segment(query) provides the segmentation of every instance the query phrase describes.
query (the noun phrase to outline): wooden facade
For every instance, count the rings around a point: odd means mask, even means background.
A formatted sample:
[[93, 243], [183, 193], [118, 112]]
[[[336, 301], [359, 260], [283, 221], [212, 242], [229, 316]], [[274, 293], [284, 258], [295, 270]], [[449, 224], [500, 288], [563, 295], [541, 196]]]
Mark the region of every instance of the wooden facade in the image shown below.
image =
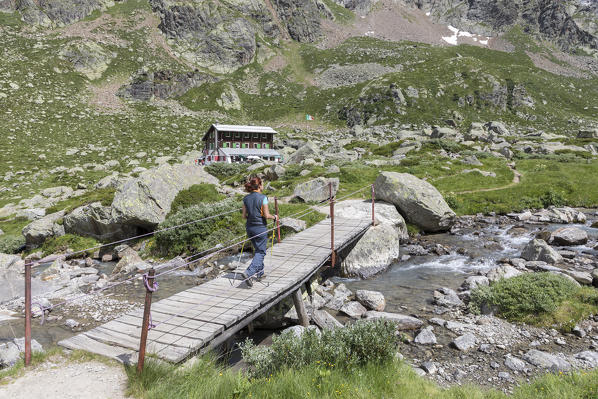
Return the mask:
[[[227, 125], [213, 124], [204, 135], [203, 140], [203, 155], [206, 162], [231, 161], [222, 155], [221, 149], [273, 150], [274, 135], [276, 131], [269, 127], [257, 126]], [[263, 158], [262, 151], [255, 151], [255, 154], [248, 154], [251, 156]], [[272, 158], [271, 154], [268, 158]]]

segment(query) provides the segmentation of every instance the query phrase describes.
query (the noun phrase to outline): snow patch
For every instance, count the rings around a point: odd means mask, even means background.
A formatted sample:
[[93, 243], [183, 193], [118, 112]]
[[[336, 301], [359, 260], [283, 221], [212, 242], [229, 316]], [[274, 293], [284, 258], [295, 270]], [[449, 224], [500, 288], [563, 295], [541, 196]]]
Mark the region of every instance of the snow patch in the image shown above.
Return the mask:
[[448, 29], [453, 33], [452, 36], [443, 36], [442, 39], [449, 44], [454, 45], [458, 45], [458, 37], [464, 37], [471, 38], [474, 42], [478, 42], [483, 45], [488, 45], [489, 37], [482, 36], [469, 32], [460, 30], [448, 24]]

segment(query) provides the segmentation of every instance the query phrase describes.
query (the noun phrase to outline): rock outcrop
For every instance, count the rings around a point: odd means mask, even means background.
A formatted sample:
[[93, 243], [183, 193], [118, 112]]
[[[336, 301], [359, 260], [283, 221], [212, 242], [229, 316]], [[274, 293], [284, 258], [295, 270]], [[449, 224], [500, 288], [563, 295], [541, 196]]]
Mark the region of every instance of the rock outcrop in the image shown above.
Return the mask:
[[296, 186], [294, 191], [293, 196], [301, 199], [306, 202], [320, 202], [328, 200], [330, 197], [330, 190], [329, 185], [332, 184], [332, 196], [335, 196], [339, 186], [339, 178], [329, 178], [319, 177], [317, 178], [303, 183]]
[[276, 10], [279, 17], [285, 25], [291, 38], [300, 42], [313, 42], [320, 38], [322, 33], [320, 23], [320, 15], [315, 2], [311, 0], [274, 0], [272, 2]]
[[368, 278], [386, 269], [394, 261], [399, 258], [399, 248], [400, 242], [398, 232], [393, 226], [386, 224], [381, 224], [376, 226], [371, 227], [357, 243], [344, 260], [341, 265], [342, 275], [349, 277], [355, 277]]
[[116, 223], [151, 229], [158, 225], [170, 211], [171, 204], [179, 191], [186, 189], [196, 184], [205, 183], [217, 184], [218, 180], [199, 166], [178, 164], [174, 165], [165, 164], [156, 168], [145, 171], [137, 178], [130, 179], [117, 189], [112, 205], [112, 214]]
[[416, 225], [426, 231], [431, 232], [445, 231], [449, 229], [454, 222], [455, 214], [450, 208], [440, 193], [429, 183], [409, 174], [392, 172], [383, 172], [377, 178], [375, 184], [375, 189], [376, 199], [378, 199], [394, 204], [407, 221]]
[[27, 248], [31, 249], [42, 245], [45, 240], [51, 237], [58, 237], [65, 234], [64, 227], [60, 224], [55, 222], [64, 217], [65, 212], [63, 211], [50, 214], [31, 223], [24, 228], [23, 227], [22, 233], [25, 238]]
[[92, 237], [103, 242], [123, 239], [135, 235], [137, 230], [134, 226], [124, 225], [118, 222], [112, 213], [112, 207], [108, 206], [104, 206], [99, 202], [95, 202], [75, 209], [69, 214], [64, 217], [64, 228], [66, 233]]
[[88, 16], [93, 12], [97, 10], [102, 10], [114, 5], [114, 1], [110, 0], [41, 0], [37, 1], [31, 0], [18, 0], [14, 1], [2, 1], [0, 6], [0, 10], [4, 8], [7, 11], [19, 11], [24, 22], [34, 25], [51, 26], [63, 26], [80, 20]]
[[118, 95], [124, 98], [128, 98], [143, 101], [148, 101], [154, 99], [167, 99], [182, 95], [192, 88], [198, 87], [206, 83], [212, 83], [216, 82], [220, 79], [214, 76], [201, 72], [176, 73], [169, 70], [152, 72], [143, 72], [134, 77], [131, 83], [120, 88]]

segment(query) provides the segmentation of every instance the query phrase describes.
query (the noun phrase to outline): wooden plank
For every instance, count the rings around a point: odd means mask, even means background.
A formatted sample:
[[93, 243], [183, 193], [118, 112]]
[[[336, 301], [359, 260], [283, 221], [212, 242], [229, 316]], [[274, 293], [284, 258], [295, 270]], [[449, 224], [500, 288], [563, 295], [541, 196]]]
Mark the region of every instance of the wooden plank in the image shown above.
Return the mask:
[[[172, 318], [171, 315], [156, 313], [153, 317], [153, 322], [158, 326], [154, 328], [160, 331], [166, 331], [170, 328], [174, 328], [178, 327], [185, 328], [195, 331], [195, 330], [210, 334], [214, 336], [224, 331], [224, 327], [221, 325], [179, 317]], [[136, 326], [140, 326], [142, 322], [142, 317], [128, 315], [117, 319], [120, 322], [130, 324]]]
[[125, 364], [133, 364], [137, 362], [137, 355], [136, 351], [124, 348], [120, 346], [113, 346], [95, 340], [82, 334], [77, 335], [58, 342], [58, 345], [73, 350], [82, 350], [104, 356]]
[[[148, 331], [148, 342], [153, 342], [184, 347], [195, 346], [201, 346], [205, 341], [205, 335], [201, 336], [197, 333], [186, 335], [175, 334], [168, 332], [161, 332], [152, 329]], [[98, 330], [106, 332], [111, 331], [131, 336], [133, 338], [138, 341], [140, 338], [141, 328], [124, 323], [114, 322], [110, 322], [99, 327]]]

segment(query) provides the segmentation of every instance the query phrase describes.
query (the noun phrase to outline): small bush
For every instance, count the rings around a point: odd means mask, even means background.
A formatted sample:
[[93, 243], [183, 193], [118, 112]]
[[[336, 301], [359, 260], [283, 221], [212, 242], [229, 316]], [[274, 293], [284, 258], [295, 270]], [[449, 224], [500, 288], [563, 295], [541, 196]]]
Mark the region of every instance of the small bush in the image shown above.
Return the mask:
[[510, 321], [521, 322], [543, 325], [555, 325], [568, 331], [579, 320], [588, 316], [591, 312], [596, 310], [598, 303], [598, 291], [591, 287], [580, 288], [573, 282], [562, 276], [550, 273], [526, 273], [515, 277], [500, 280], [490, 287], [480, 287], [471, 293], [470, 310], [474, 313], [479, 313], [485, 308], [494, 308], [498, 315]]
[[[162, 255], [177, 255], [189, 251], [202, 251], [229, 240], [244, 233], [244, 223], [239, 211], [222, 216], [156, 234], [156, 248]], [[241, 201], [234, 198], [230, 198], [216, 203], [193, 205], [168, 216], [164, 222], [160, 224], [159, 229], [162, 229], [227, 212], [242, 208]]]
[[206, 171], [211, 174], [219, 178], [219, 179], [231, 177], [241, 173], [244, 173], [247, 169], [247, 164], [218, 162], [216, 162], [206, 167]]
[[396, 327], [393, 323], [386, 320], [378, 320], [373, 322], [357, 322], [344, 328], [325, 330], [319, 335], [313, 330], [306, 330], [299, 338], [292, 332], [286, 332], [273, 337], [272, 345], [268, 347], [256, 347], [251, 340], [247, 340], [241, 346], [242, 354], [244, 359], [250, 367], [252, 375], [256, 377], [264, 377], [285, 369], [298, 369], [310, 365], [319, 365], [337, 368], [346, 369], [365, 365], [369, 363], [381, 363], [392, 360], [396, 352], [398, 342], [395, 335]]
[[0, 253], [13, 254], [20, 252], [24, 248], [25, 244], [25, 238], [21, 235], [4, 234], [0, 236]]
[[566, 200], [562, 194], [552, 189], [550, 189], [543, 194], [539, 199], [543, 206], [546, 208], [550, 206], [562, 206], [566, 204]]
[[[68, 250], [71, 250], [75, 252], [94, 247], [98, 245], [98, 241], [92, 238], [79, 236], [70, 234], [67, 234], [62, 236], [51, 238], [45, 241], [41, 248], [44, 255], [45, 256], [56, 253], [64, 253]], [[94, 251], [87, 251], [86, 253], [83, 253], [79, 256], [91, 255]]]
[[219, 194], [213, 184], [198, 184], [190, 187], [189, 189], [180, 191], [171, 204], [171, 214], [175, 213], [179, 210], [190, 207], [190, 206], [202, 203], [207, 203], [216, 202], [223, 199], [223, 195]]

